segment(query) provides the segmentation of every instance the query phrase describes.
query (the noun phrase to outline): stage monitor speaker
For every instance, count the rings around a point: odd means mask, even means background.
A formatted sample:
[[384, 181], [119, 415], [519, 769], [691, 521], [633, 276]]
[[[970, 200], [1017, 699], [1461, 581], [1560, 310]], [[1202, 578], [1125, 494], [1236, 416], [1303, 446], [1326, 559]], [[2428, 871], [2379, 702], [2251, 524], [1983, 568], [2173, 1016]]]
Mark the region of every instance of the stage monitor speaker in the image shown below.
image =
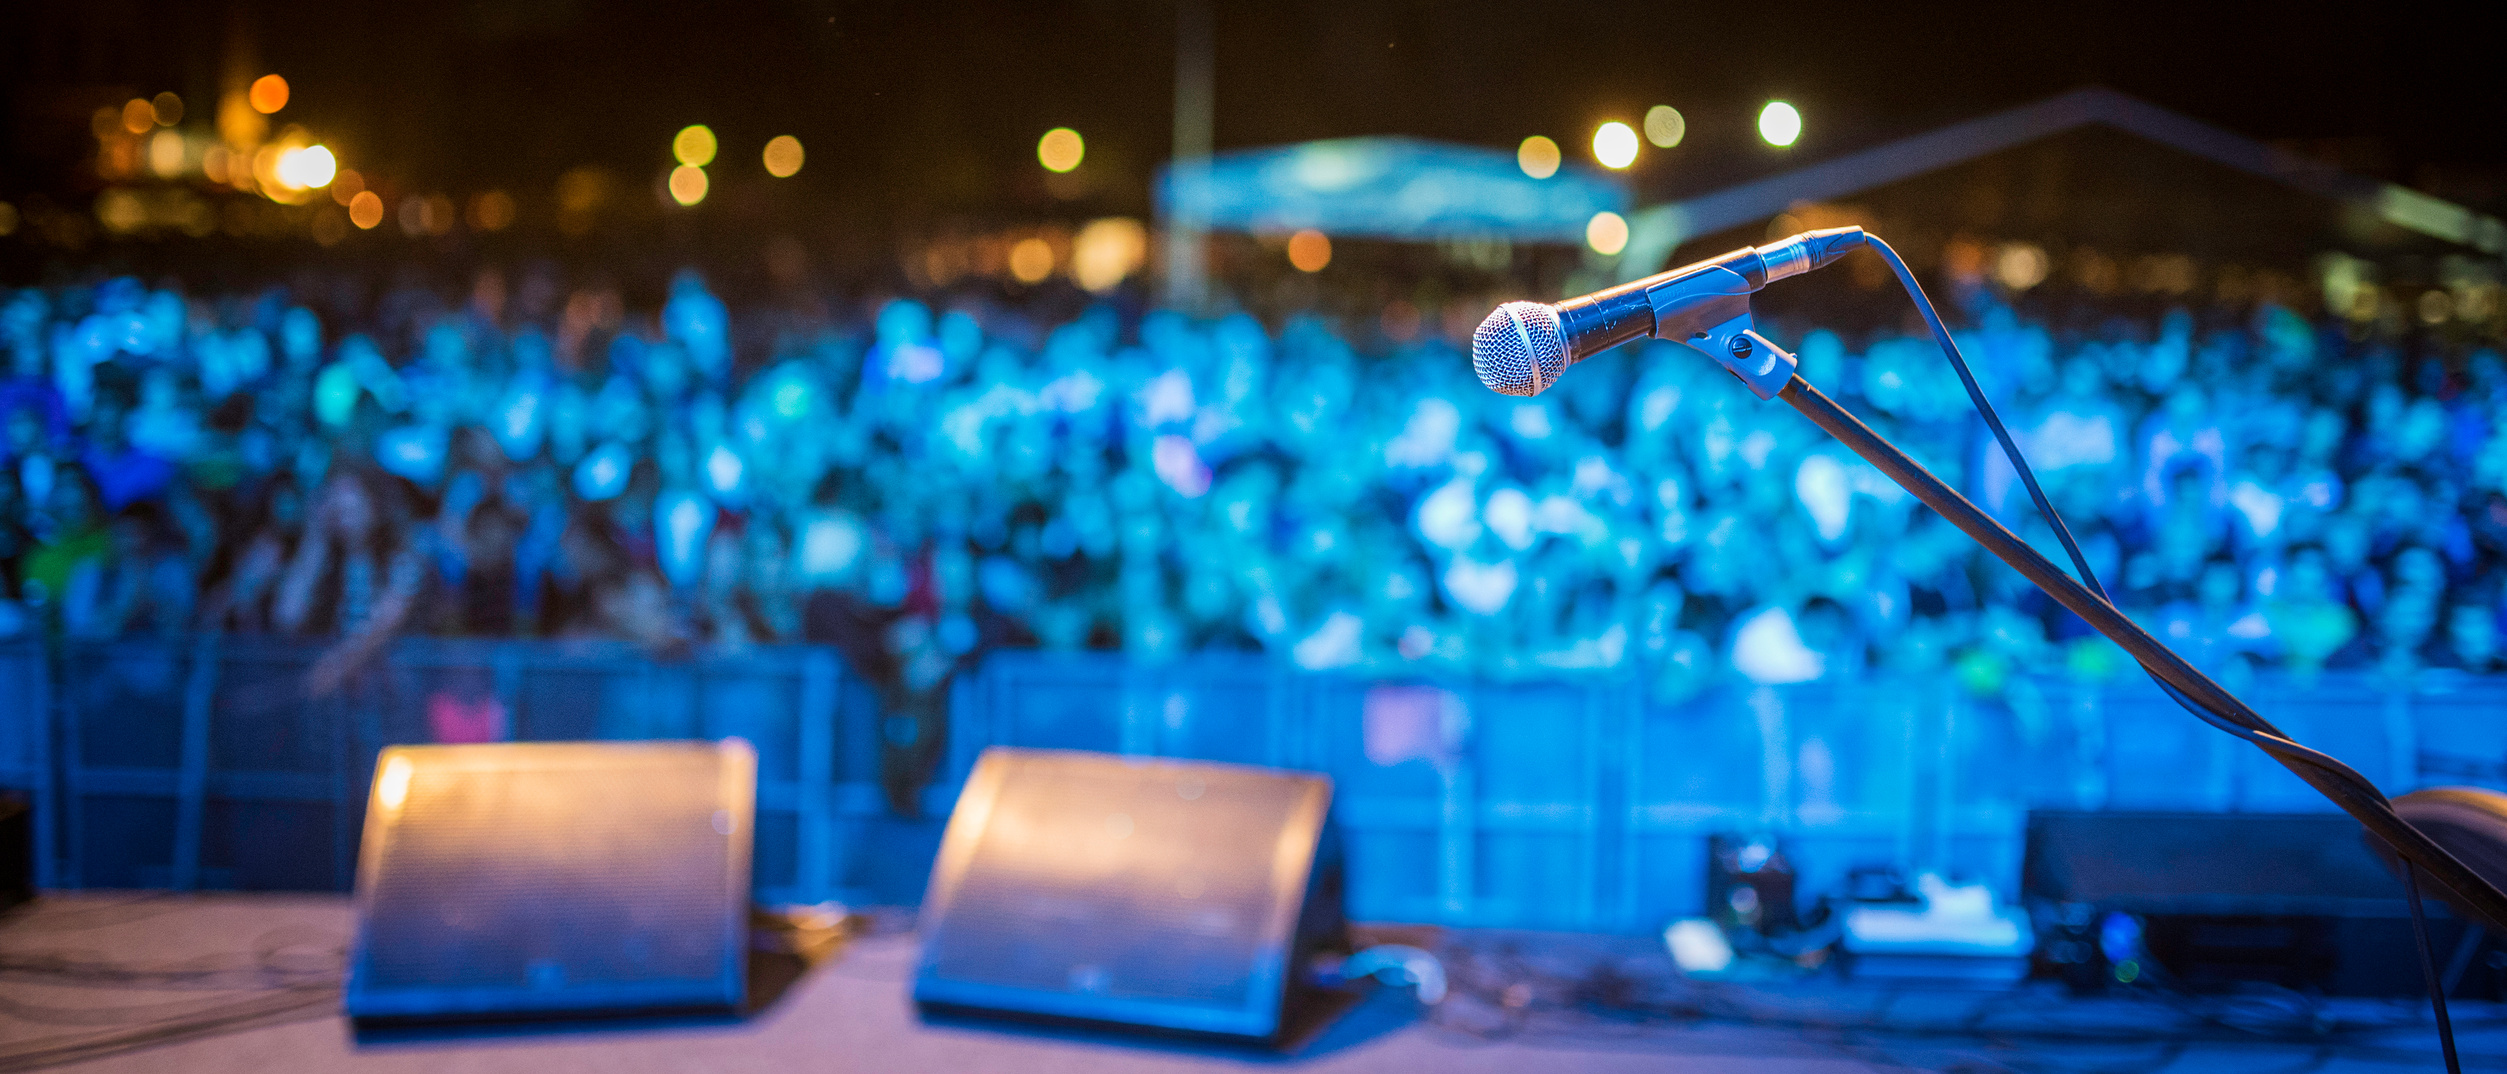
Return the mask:
[[[2495, 884], [2507, 885], [2507, 795], [2488, 789], [2472, 787], [2436, 787], [2412, 792], [2393, 799], [2394, 810], [2406, 821], [2425, 834], [2471, 870]], [[2470, 907], [2458, 904], [2445, 889], [2422, 878], [2422, 891], [2445, 901], [2456, 914], [2470, 920], [2479, 919]], [[2361, 832], [2369, 848], [2399, 877], [2400, 863], [2387, 843]]]
[[513, 744], [395, 747], [381, 752], [365, 819], [355, 893], [358, 926], [345, 995], [345, 1009], [361, 1026], [629, 1015], [727, 1015], [737, 1012], [745, 998], [747, 920], [756, 781], [755, 754], [744, 741]]
[[992, 748], [979, 758], [947, 826], [925, 901], [915, 999], [927, 1009], [1077, 1021], [1260, 1041], [1280, 1040], [1297, 968], [1314, 947], [1336, 941], [1342, 925], [1340, 872], [1327, 826], [1331, 781], [1320, 775], [1237, 766], [1070, 752]]

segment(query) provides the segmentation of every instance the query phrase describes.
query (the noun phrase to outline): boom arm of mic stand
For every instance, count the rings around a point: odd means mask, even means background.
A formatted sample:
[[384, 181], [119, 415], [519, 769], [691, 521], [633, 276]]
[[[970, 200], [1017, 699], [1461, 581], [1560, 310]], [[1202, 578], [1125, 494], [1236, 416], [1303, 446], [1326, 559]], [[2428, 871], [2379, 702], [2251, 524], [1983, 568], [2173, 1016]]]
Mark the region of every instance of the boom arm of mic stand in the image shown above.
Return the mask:
[[[2286, 738], [2266, 720], [1909, 456], [1796, 374], [1778, 396], [2122, 648], [2166, 684], [2222, 716], [2252, 730]], [[2432, 877], [2493, 929], [2507, 935], [2507, 894], [2390, 810], [2385, 803], [2308, 766], [2275, 756], [2282, 764]]]

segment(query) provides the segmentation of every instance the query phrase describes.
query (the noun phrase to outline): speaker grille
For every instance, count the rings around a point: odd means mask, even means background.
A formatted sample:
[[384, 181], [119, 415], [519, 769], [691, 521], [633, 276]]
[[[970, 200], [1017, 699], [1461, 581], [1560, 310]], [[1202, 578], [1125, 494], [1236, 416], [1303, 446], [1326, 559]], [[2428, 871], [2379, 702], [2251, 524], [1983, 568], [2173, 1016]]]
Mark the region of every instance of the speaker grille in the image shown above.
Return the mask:
[[360, 946], [351, 984], [351, 1013], [452, 1016], [510, 1011], [716, 1004], [739, 993], [754, 799], [754, 759], [745, 745], [673, 744], [551, 744], [400, 748], [386, 751], [379, 765], [359, 871]]
[[1535, 396], [1553, 384], [1569, 363], [1562, 323], [1556, 306], [1518, 301], [1502, 304], [1486, 318], [1473, 334], [1472, 356], [1475, 373], [1484, 386], [1504, 395]]

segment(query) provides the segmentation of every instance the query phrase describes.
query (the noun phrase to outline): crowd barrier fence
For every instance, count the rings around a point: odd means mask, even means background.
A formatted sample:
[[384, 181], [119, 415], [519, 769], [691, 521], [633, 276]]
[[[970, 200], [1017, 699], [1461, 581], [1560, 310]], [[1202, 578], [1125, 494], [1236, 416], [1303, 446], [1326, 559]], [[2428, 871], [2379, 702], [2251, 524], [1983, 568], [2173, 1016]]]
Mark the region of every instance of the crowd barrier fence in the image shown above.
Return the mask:
[[41, 646], [20, 643], [0, 643], [0, 790], [23, 796], [33, 808], [32, 871], [37, 887], [60, 887], [55, 819], [57, 770], [49, 688], [51, 680]]
[[[1468, 925], [1610, 931], [1644, 929], [1703, 910], [1706, 837], [1715, 832], [1774, 834], [1789, 851], [1805, 898], [1840, 887], [1855, 868], [1873, 866], [1983, 880], [2007, 897], [2017, 890], [2028, 809], [2303, 812], [2334, 808], [2269, 758], [2197, 722], [2145, 680], [2018, 679], [1995, 701], [1980, 700], [1943, 676], [1724, 686], [1676, 704], [1657, 704], [1631, 679], [1523, 683], [1384, 681], [1296, 672], [1253, 657], [1211, 656], [1148, 667], [1114, 655], [995, 653], [953, 698], [950, 766], [927, 796], [928, 808], [941, 810], [986, 745], [1081, 749], [1318, 770], [1335, 779], [1335, 810], [1350, 852], [1350, 912], [1361, 918]], [[2428, 672], [2405, 684], [2359, 674], [2261, 678], [2240, 692], [2291, 734], [2350, 763], [2392, 794], [2431, 784], [2507, 785], [2507, 678]]]
[[[952, 688], [948, 760], [923, 795], [924, 820], [894, 817], [882, 792], [878, 702], [830, 648], [761, 647], [662, 661], [625, 644], [409, 639], [333, 695], [309, 695], [304, 677], [320, 648], [271, 638], [211, 637], [0, 646], [0, 783], [37, 801], [37, 881], [44, 886], [346, 890], [376, 751], [395, 743], [746, 737], [760, 754], [757, 895], [771, 902], [910, 900], [929, 864], [933, 833], [978, 753], [990, 745], [1078, 749], [1315, 770], [1331, 776], [1349, 857], [1351, 913], [1366, 919], [1608, 931], [1646, 929], [1702, 909], [1708, 834], [1772, 833], [1788, 848], [1806, 896], [1834, 889], [1857, 867], [1946, 872], [2015, 892], [2029, 808], [2292, 812], [2331, 808], [2267, 757], [2194, 721], [2144, 680], [2015, 679], [1999, 700], [1980, 700], [1945, 679], [1881, 678], [1718, 688], [1675, 704], [1656, 703], [1636, 681], [1610, 678], [1506, 683], [1311, 675], [1251, 655], [1207, 654], [1157, 666], [1109, 654], [996, 653]], [[2350, 763], [2392, 794], [2439, 783], [2507, 788], [2507, 678], [2428, 672], [2405, 684], [2361, 674], [2261, 678], [2239, 692], [2293, 735]]]
[[879, 788], [876, 700], [828, 648], [768, 646], [662, 662], [624, 644], [409, 639], [336, 691], [316, 696], [305, 684], [320, 647], [275, 639], [204, 636], [184, 639], [13, 645], [0, 654], [0, 696], [12, 773], [49, 808], [39, 820], [41, 884], [70, 887], [345, 891], [351, 886], [373, 761], [383, 746], [421, 743], [741, 737], [756, 745], [759, 766], [755, 891], [767, 902], [810, 902], [865, 898], [867, 826], [888, 812]]

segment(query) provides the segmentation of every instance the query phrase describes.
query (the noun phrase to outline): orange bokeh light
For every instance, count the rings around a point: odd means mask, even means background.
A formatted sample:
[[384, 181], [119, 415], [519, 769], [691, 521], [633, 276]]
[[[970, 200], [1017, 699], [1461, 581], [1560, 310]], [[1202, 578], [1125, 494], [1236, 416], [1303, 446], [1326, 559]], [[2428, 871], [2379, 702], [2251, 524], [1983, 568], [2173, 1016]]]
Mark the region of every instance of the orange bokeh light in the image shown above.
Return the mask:
[[248, 97], [250, 105], [255, 111], [265, 115], [277, 113], [289, 102], [291, 92], [289, 85], [282, 76], [268, 73], [251, 84]]
[[384, 202], [374, 191], [366, 190], [358, 193], [351, 198], [348, 206], [351, 222], [360, 229], [373, 229], [381, 223], [385, 214]]
[[1324, 233], [1310, 228], [1293, 233], [1287, 245], [1288, 257], [1292, 265], [1302, 272], [1313, 273], [1321, 271], [1333, 259], [1330, 241]]

